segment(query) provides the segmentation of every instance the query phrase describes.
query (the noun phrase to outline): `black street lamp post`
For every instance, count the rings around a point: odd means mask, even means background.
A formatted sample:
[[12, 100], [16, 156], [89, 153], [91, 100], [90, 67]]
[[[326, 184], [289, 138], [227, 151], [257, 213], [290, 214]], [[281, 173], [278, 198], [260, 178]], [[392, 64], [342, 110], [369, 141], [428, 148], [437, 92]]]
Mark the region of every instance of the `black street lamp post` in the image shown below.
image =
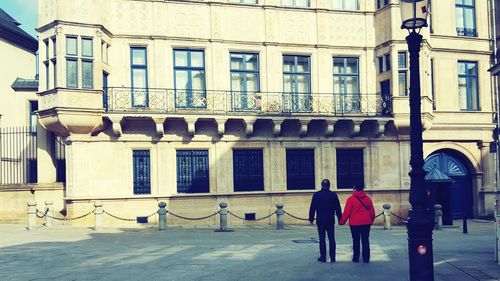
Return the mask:
[[427, 191], [425, 185], [425, 175], [424, 168], [421, 111], [421, 100], [419, 55], [421, 42], [423, 37], [419, 33], [420, 29], [427, 26], [427, 15], [429, 4], [429, 0], [401, 0], [400, 5], [402, 20], [402, 29], [408, 29], [410, 33], [406, 38], [410, 56], [410, 134], [411, 156], [410, 162], [411, 168], [409, 175], [411, 179], [409, 200], [411, 205], [407, 221], [410, 281], [434, 281], [433, 262], [432, 232], [434, 225], [434, 216], [433, 211], [429, 208]]

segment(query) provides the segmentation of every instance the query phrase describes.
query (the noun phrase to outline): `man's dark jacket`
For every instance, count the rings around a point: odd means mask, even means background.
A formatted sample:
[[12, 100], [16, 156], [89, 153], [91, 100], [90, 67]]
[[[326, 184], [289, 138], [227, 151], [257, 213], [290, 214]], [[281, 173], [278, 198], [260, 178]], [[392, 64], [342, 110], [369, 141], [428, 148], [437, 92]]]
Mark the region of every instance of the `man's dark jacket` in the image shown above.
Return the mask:
[[334, 217], [336, 212], [339, 222], [342, 216], [341, 206], [337, 194], [333, 192], [328, 189], [322, 189], [319, 191], [314, 193], [311, 204], [310, 208], [309, 217], [309, 221], [313, 221], [316, 212], [316, 225], [334, 225], [335, 223]]

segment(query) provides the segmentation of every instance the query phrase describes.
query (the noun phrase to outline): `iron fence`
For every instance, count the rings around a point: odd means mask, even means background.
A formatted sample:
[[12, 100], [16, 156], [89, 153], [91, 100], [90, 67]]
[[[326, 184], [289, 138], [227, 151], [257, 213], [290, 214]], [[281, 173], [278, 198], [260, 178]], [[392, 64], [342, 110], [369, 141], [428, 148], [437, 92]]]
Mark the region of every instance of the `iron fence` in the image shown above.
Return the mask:
[[248, 92], [201, 90], [182, 90], [151, 88], [141, 90], [121, 87], [113, 87], [107, 89], [104, 94], [105, 108], [107, 112], [139, 112], [162, 113], [187, 113], [191, 112], [213, 114], [245, 114], [276, 115], [299, 114], [334, 116], [390, 116], [392, 112], [392, 104], [389, 96], [380, 94], [351, 93], [347, 94], [329, 93], [294, 93], [272, 92]]
[[[38, 164], [37, 159], [37, 132], [35, 126], [28, 126], [24, 127], [10, 127], [0, 128], [0, 184], [14, 184], [37, 183], [37, 168]], [[65, 167], [65, 145], [60, 137], [56, 137], [53, 145], [56, 170], [56, 178], [58, 182], [65, 182], [66, 178]]]

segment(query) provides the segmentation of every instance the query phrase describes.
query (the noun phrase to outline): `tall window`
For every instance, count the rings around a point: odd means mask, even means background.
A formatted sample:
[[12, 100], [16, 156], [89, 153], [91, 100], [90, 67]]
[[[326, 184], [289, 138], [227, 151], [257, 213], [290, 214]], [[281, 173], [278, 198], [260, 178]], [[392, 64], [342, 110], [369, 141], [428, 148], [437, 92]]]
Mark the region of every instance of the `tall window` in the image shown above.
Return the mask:
[[337, 57], [333, 59], [333, 78], [335, 107], [338, 112], [351, 112], [360, 110], [359, 76], [359, 59], [351, 57]]
[[377, 9], [383, 8], [384, 7], [388, 5], [389, 4], [389, 0], [376, 0], [377, 5]]
[[264, 191], [263, 157], [263, 149], [254, 149], [250, 150], [246, 149], [234, 149], [233, 152], [233, 161], [234, 191]]
[[390, 53], [384, 55], [385, 63], [385, 71], [390, 71], [391, 69], [391, 60]]
[[384, 71], [384, 60], [383, 56], [379, 56], [378, 58], [377, 56], [378, 64], [378, 69], [379, 73], [383, 73]]
[[177, 193], [209, 193], [209, 173], [208, 150], [179, 150], [176, 152], [177, 158]]
[[334, 9], [351, 10], [358, 10], [359, 8], [358, 4], [358, 0], [333, 0], [333, 7]]
[[236, 3], [252, 4], [257, 4], [258, 2], [258, 0], [229, 0], [229, 2]]
[[32, 132], [36, 132], [37, 126], [37, 116], [36, 111], [38, 111], [38, 101], [29, 101], [30, 111], [29, 121], [30, 131]]
[[429, 1], [428, 11], [428, 15], [429, 27], [430, 33], [433, 33], [433, 23], [432, 6], [432, 1]]
[[147, 107], [149, 102], [148, 97], [148, 84], [147, 61], [147, 51], [145, 47], [131, 47], [131, 75], [132, 97], [132, 107]]
[[431, 87], [431, 94], [433, 102], [433, 108], [435, 111], [436, 107], [435, 89], [434, 78], [434, 59], [431, 59], [430, 62], [430, 69]]
[[479, 110], [478, 84], [478, 71], [476, 62], [472, 62], [458, 61], [458, 77], [459, 99], [460, 109], [468, 111], [469, 110]]
[[151, 194], [150, 177], [150, 150], [133, 150], [133, 182], [134, 194]]
[[47, 91], [50, 87], [49, 82], [50, 84], [50, 80], [49, 63], [49, 41], [47, 38], [45, 41], [44, 39], [45, 55], [44, 62], [43, 62], [45, 69], [45, 77], [46, 89]]
[[93, 89], [93, 38], [81, 38], [82, 52], [82, 88], [89, 89]]
[[75, 36], [67, 36], [66, 39], [66, 86], [69, 88], [78, 88], [78, 46], [77, 41], [79, 39]]
[[51, 38], [52, 46], [52, 58], [51, 58], [53, 73], [53, 85], [55, 89], [57, 86], [57, 49], [56, 38], [55, 36]]
[[309, 7], [310, 3], [309, 4], [309, 0], [282, 0], [282, 5], [285, 6], [302, 7]]
[[286, 161], [287, 183], [287, 189], [290, 190], [315, 189], [315, 177], [314, 154], [314, 149], [286, 149]]
[[337, 188], [342, 189], [351, 189], [355, 187], [359, 187], [364, 186], [364, 172], [363, 153], [363, 149], [336, 149], [337, 181]]
[[284, 96], [285, 106], [285, 110], [296, 112], [307, 112], [312, 110], [311, 82], [310, 63], [310, 56], [301, 56], [285, 55], [283, 58], [283, 69], [284, 91], [287, 95]]
[[174, 50], [174, 78], [175, 82], [176, 104], [177, 107], [186, 108], [205, 108], [207, 103], [206, 103], [205, 80], [204, 51], [200, 50]]
[[455, 5], [457, 28], [456, 26], [457, 31], [457, 35], [462, 36], [468, 36], [473, 37], [477, 36], [476, 32], [475, 19], [475, 0], [455, 0]]
[[230, 60], [231, 82], [232, 102], [233, 110], [238, 110], [255, 109], [256, 107], [255, 93], [259, 92], [259, 58], [258, 54], [244, 53], [230, 53]]
[[398, 77], [399, 95], [402, 96], [407, 96], [408, 94], [407, 77], [408, 67], [407, 60], [407, 56], [406, 52], [398, 52]]

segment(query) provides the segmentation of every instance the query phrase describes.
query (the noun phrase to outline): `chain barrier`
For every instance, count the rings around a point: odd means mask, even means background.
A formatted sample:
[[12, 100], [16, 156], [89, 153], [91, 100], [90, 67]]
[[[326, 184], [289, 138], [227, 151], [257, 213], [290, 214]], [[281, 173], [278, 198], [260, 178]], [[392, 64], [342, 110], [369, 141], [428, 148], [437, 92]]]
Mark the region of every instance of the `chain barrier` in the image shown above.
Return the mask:
[[241, 220], [246, 221], [259, 221], [264, 220], [269, 218], [275, 214], [276, 214], [276, 211], [269, 214], [265, 216], [251, 220], [245, 218], [237, 215], [228, 210], [228, 213], [234, 217], [235, 217]]
[[194, 217], [192, 218], [186, 217], [173, 213], [172, 212], [167, 210], [167, 214], [169, 214], [173, 216], [174, 217], [181, 219], [188, 220], [192, 220], [194, 221], [199, 220], [203, 220], [207, 219], [216, 215], [220, 212], [219, 210], [215, 212], [212, 214], [202, 217]]
[[[37, 212], [36, 214], [38, 218], [48, 217], [49, 218], [62, 221], [68, 221], [77, 220], [85, 217], [93, 213], [95, 211], [91, 211], [80, 216], [79, 216], [72, 218], [65, 218], [67, 217], [62, 218], [56, 217], [49, 215], [48, 214], [48, 210], [47, 208], [45, 213], [44, 213], [40, 211], [37, 208], [36, 212]], [[39, 213], [44, 215], [40, 216], [38, 215]]]
[[119, 217], [110, 213], [105, 210], [103, 210], [103, 213], [109, 216], [119, 220], [126, 221], [136, 221], [136, 219], [125, 218]]
[[377, 218], [382, 215], [384, 214], [383, 210], [382, 212], [375, 216], [375, 218]]
[[[43, 217], [47, 216], [49, 210], [47, 209], [46, 208], [45, 213], [42, 212], [37, 209], [36, 210], [36, 216], [39, 218], [45, 218]], [[42, 214], [40, 217], [39, 213]]]
[[396, 214], [392, 212], [391, 211], [391, 215], [392, 215], [400, 219], [404, 222], [406, 223], [407, 222], [407, 218], [402, 218], [404, 217], [399, 216]]
[[[284, 210], [284, 214], [286, 214], [293, 218], [294, 218], [298, 220], [306, 221], [310, 221], [309, 220], [308, 218], [302, 218], [294, 215]], [[316, 218], [313, 219], [316, 220]]]

